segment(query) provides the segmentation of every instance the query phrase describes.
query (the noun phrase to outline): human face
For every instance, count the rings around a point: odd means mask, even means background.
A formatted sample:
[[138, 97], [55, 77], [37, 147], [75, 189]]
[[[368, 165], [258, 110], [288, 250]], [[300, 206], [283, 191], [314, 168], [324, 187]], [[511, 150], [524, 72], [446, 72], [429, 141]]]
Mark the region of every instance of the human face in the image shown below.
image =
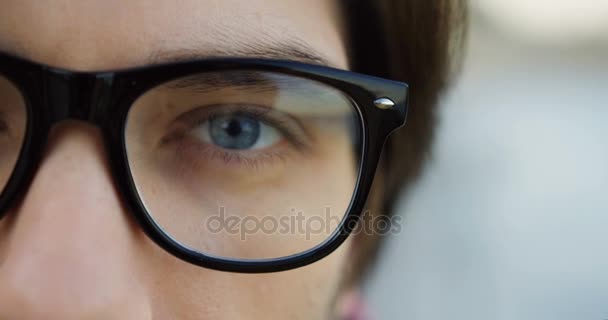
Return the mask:
[[[314, 38], [319, 31], [298, 18], [288, 19], [269, 8], [273, 21], [264, 25], [282, 29], [281, 34], [259, 27], [242, 31], [222, 13], [241, 18], [239, 27], [263, 8], [242, 10], [225, 3], [205, 12], [206, 22], [195, 24], [183, 19], [162, 23], [156, 12], [171, 13], [171, 8], [129, 7], [145, 16], [144, 22], [109, 19], [107, 3], [68, 3], [59, 11], [47, 10], [41, 15], [35, 6], [24, 2], [10, 6], [11, 15], [4, 19], [6, 36], [0, 44], [0, 182], [4, 187], [0, 197], [0, 238], [0, 281], [0, 306], [5, 302], [6, 317], [17, 318], [153, 318], [226, 317], [329, 318], [347, 265], [350, 243], [337, 250], [360, 218], [385, 138], [406, 121], [407, 85], [315, 64], [324, 64], [346, 69], [339, 16], [333, 2], [318, 2], [307, 14], [324, 16], [329, 37]], [[184, 262], [214, 270], [250, 273], [291, 270], [317, 261], [335, 252], [320, 264], [280, 275], [248, 277], [196, 269]], [[23, 10], [35, 21], [32, 34], [11, 24]], [[49, 37], [64, 50], [83, 51], [87, 60], [74, 55], [67, 59], [45, 44]], [[118, 26], [117, 35], [128, 46], [97, 41]], [[333, 52], [314, 47], [337, 42]], [[202, 24], [209, 38], [197, 37]], [[162, 26], [158, 31], [146, 24], [147, 20]], [[96, 24], [90, 31], [81, 16]], [[193, 33], [181, 42], [173, 39], [188, 33]], [[198, 6], [190, 4], [189, 12], [196, 15]], [[366, 220], [361, 231], [372, 231]], [[171, 42], [157, 36], [165, 33]], [[169, 258], [158, 247], [174, 255]], [[108, 20], [116, 25], [104, 28]]]
[[[60, 124], [53, 129], [42, 161], [25, 195], [0, 223], [0, 319], [325, 319], [331, 317], [333, 304], [349, 253], [348, 243], [325, 259], [307, 267], [280, 273], [251, 275], [213, 271], [188, 264], [166, 253], [144, 236], [126, 210], [108, 168], [107, 155], [97, 128], [71, 120]], [[88, 71], [125, 68], [193, 56], [244, 55], [253, 44], [257, 47], [289, 41], [305, 43], [337, 68], [348, 67], [339, 13], [333, 1], [317, 0], [298, 1], [274, 0], [183, 0], [179, 1], [119, 0], [59, 0], [46, 2], [37, 0], [4, 0], [0, 12], [0, 48], [38, 62], [66, 69]]]

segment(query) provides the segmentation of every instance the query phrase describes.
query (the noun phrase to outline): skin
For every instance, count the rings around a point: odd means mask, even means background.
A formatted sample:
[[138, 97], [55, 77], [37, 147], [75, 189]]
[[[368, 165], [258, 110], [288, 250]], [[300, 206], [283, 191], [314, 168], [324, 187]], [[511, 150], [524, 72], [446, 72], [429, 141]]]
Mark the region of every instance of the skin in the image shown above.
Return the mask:
[[[0, 222], [0, 319], [329, 319], [335, 315], [335, 302], [340, 294], [340, 281], [347, 270], [350, 252], [348, 242], [330, 256], [311, 266], [279, 273], [250, 275], [212, 271], [185, 263], [163, 251], [149, 240], [132, 219], [116, 189], [98, 128], [81, 122], [67, 121], [56, 126], [50, 136], [43, 160], [27, 192]], [[297, 39], [333, 66], [346, 69], [347, 61], [339, 13], [332, 0], [250, 0], [246, 1], [210, 0], [151, 1], [147, 0], [56, 0], [51, 3], [37, 0], [4, 0], [0, 12], [0, 49], [42, 63], [73, 70], [91, 71], [124, 68], [195, 56], [243, 55], [249, 45], [264, 46], [268, 43], [281, 43]]]

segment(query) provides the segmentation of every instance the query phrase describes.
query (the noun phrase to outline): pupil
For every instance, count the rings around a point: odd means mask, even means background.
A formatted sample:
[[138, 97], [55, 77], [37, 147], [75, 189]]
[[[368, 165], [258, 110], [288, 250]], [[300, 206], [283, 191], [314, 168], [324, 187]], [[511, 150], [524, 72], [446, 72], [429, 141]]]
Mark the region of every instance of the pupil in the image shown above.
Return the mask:
[[230, 115], [216, 118], [210, 121], [209, 129], [211, 138], [214, 144], [226, 149], [249, 149], [257, 142], [260, 136], [260, 123], [258, 120], [245, 116], [238, 116]]
[[240, 122], [239, 124], [238, 120], [232, 119], [227, 123], [225, 131], [231, 136], [237, 136], [242, 132], [242, 128]]

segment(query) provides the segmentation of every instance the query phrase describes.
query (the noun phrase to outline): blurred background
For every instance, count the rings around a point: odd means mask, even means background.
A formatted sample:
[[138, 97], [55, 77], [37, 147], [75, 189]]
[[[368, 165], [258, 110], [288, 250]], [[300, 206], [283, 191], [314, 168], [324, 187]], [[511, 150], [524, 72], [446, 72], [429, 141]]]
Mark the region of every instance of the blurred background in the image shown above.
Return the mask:
[[417, 187], [402, 199], [399, 211], [405, 218], [402, 233], [391, 237], [382, 254], [382, 261], [367, 284], [365, 293], [377, 319], [431, 320], [438, 319], [499, 319], [608, 320], [608, 0], [480, 0], [471, 2], [471, 27], [463, 72], [443, 100], [434, 155]]

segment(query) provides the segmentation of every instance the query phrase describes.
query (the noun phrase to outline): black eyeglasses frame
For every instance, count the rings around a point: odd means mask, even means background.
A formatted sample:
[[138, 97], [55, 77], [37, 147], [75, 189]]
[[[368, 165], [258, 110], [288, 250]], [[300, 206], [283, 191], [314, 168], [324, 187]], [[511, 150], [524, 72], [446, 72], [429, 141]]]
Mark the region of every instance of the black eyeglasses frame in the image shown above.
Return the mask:
[[[58, 122], [68, 119], [85, 121], [100, 128], [109, 157], [112, 173], [127, 208], [149, 238], [169, 253], [187, 262], [210, 269], [244, 273], [256, 273], [275, 272], [297, 268], [313, 263], [327, 256], [343, 243], [356, 226], [368, 196], [384, 142], [393, 131], [405, 124], [407, 112], [408, 88], [407, 84], [329, 67], [292, 61], [248, 58], [213, 58], [141, 67], [116, 71], [90, 72], [76, 72], [40, 64], [0, 52], [0, 75], [10, 81], [22, 93], [27, 110], [27, 125], [22, 147], [13, 171], [0, 196], [0, 218], [2, 218], [17, 198], [24, 195], [38, 167], [51, 127]], [[341, 91], [351, 99], [361, 121], [361, 157], [359, 174], [355, 191], [348, 210], [341, 224], [329, 239], [308, 251], [278, 259], [250, 260], [228, 259], [204, 254], [185, 247], [163, 232], [147, 211], [139, 195], [129, 168], [125, 142], [125, 126], [129, 110], [137, 99], [151, 89], [165, 82], [195, 74], [230, 70], [257, 71], [273, 72], [317, 81]]]

